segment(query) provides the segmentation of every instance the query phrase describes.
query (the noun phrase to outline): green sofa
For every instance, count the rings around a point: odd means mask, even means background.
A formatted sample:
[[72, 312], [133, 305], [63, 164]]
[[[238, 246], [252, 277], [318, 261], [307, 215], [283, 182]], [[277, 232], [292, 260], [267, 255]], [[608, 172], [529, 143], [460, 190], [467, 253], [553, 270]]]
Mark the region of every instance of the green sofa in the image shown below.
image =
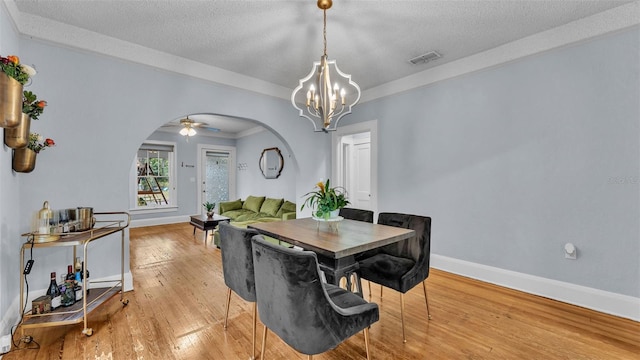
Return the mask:
[[[296, 219], [296, 204], [281, 198], [271, 198], [256, 196], [249, 196], [243, 201], [239, 199], [235, 201], [223, 202], [219, 203], [219, 211], [220, 215], [228, 217], [231, 219], [230, 223], [235, 226], [243, 228], [250, 224], [260, 222], [268, 222]], [[214, 234], [214, 242], [216, 246], [219, 244], [219, 235], [216, 231]]]
[[284, 220], [295, 219], [296, 215], [296, 204], [282, 199], [269, 198], [256, 196], [249, 196], [243, 201], [239, 199], [235, 201], [223, 202], [219, 204], [219, 214], [231, 218], [231, 223], [243, 223], [279, 221]]

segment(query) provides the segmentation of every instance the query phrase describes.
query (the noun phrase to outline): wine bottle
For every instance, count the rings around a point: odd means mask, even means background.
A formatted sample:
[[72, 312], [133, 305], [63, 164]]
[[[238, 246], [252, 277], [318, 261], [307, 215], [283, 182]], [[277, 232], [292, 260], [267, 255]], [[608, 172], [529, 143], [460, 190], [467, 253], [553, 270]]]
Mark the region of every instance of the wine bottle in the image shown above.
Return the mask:
[[65, 280], [75, 280], [75, 274], [73, 270], [73, 266], [72, 265], [68, 265], [68, 271]]
[[52, 310], [57, 308], [61, 306], [61, 293], [58, 287], [56, 280], [56, 272], [52, 272], [50, 276], [51, 276], [51, 281], [48, 289], [46, 295], [49, 295], [51, 298], [51, 306]]
[[86, 287], [86, 292], [88, 296], [90, 292], [89, 282], [88, 278], [89, 280], [90, 273], [88, 269], [85, 269], [84, 262], [83, 260], [81, 264], [83, 270], [81, 274], [81, 278], [86, 270], [86, 278], [82, 278], [83, 282], [81, 286]]
[[81, 271], [78, 269], [75, 273], [75, 284], [74, 289], [75, 291], [76, 301], [78, 301], [82, 300], [83, 296], [82, 285]]

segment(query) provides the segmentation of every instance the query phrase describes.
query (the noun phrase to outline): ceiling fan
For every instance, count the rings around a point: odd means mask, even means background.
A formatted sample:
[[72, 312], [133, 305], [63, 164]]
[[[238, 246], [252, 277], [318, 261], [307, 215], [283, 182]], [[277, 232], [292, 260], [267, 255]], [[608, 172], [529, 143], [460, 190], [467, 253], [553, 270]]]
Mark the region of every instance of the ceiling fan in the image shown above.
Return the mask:
[[220, 132], [219, 128], [212, 127], [205, 122], [201, 122], [195, 121], [188, 116], [185, 118], [183, 118], [177, 121], [173, 121], [169, 123], [162, 126], [164, 128], [173, 128], [180, 127], [179, 134], [184, 136], [188, 138], [197, 134], [197, 130], [201, 129], [206, 130], [212, 132]]

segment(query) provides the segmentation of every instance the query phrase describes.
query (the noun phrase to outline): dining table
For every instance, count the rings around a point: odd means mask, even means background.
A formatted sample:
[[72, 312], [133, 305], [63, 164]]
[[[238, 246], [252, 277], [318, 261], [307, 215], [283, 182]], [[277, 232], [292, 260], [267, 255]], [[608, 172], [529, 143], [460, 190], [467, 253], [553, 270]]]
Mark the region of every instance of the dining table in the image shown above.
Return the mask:
[[[318, 259], [320, 269], [324, 272], [327, 282], [337, 285], [340, 285], [342, 279], [346, 280], [346, 288], [357, 293], [362, 294], [361, 284], [356, 272], [359, 266], [355, 258], [358, 254], [404, 240], [415, 236], [414, 230], [347, 219], [339, 219], [339, 221], [326, 221], [322, 219], [308, 218], [249, 224], [248, 228], [255, 229], [259, 233], [298, 247], [315, 252]], [[351, 277], [355, 274], [355, 282]]]

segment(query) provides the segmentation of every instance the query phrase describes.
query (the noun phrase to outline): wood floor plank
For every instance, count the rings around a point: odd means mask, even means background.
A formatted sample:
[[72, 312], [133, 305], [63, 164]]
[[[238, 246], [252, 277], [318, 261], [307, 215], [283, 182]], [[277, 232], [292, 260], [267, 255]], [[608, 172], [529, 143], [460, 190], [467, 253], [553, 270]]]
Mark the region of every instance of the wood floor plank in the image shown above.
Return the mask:
[[[229, 327], [223, 328], [226, 294], [219, 248], [204, 246], [202, 233], [183, 223], [130, 229], [130, 264], [135, 290], [124, 294], [130, 303], [123, 307], [117, 295], [89, 316], [89, 326], [95, 331], [90, 338], [81, 334], [82, 324], [48, 328], [26, 329], [40, 348], [15, 350], [4, 356], [2, 360], [79, 359], [140, 360], [247, 359], [251, 354], [252, 306], [233, 293], [229, 313]], [[405, 294], [405, 320], [407, 343], [402, 342], [399, 293], [385, 288], [381, 299], [379, 285], [372, 285], [372, 301], [380, 305], [380, 320], [370, 328], [370, 348], [373, 359], [604, 359], [638, 360], [640, 351], [640, 323], [432, 269], [427, 284], [432, 320], [428, 320], [422, 287], [418, 286]], [[365, 359], [364, 336], [360, 332], [332, 350], [313, 357], [319, 360]], [[269, 331], [265, 359], [307, 359]], [[258, 321], [256, 348], [260, 359], [262, 324]], [[368, 300], [368, 288], [365, 284], [364, 295]], [[36, 345], [21, 343], [20, 348]]]

